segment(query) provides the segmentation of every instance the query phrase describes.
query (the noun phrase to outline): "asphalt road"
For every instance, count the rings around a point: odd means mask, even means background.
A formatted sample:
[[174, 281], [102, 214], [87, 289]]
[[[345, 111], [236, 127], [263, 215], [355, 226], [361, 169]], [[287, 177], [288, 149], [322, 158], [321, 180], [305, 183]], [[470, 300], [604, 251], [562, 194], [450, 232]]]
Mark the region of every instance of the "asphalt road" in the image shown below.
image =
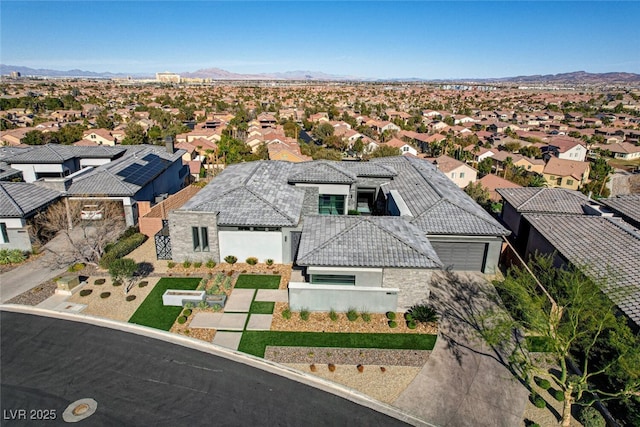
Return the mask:
[[[173, 344], [137, 335], [83, 323], [2, 311], [0, 315], [1, 340], [0, 355], [0, 402], [2, 409], [0, 426], [46, 426], [69, 425], [62, 420], [62, 413], [69, 404], [79, 399], [90, 398], [97, 402], [97, 412], [77, 424], [81, 426], [241, 426], [386, 426], [407, 425], [400, 421], [326, 392], [243, 364]], [[53, 409], [56, 420], [38, 420], [34, 418], [51, 415]], [[19, 419], [23, 409], [27, 419]]]

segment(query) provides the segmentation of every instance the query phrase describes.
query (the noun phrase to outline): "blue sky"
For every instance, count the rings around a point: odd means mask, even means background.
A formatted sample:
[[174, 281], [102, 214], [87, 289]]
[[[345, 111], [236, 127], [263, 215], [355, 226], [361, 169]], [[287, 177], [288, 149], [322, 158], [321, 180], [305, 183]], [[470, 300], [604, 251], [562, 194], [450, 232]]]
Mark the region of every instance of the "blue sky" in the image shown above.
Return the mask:
[[295, 70], [307, 70], [359, 77], [388, 78], [431, 78], [498, 77], [578, 71], [600, 72], [621, 71], [640, 73], [640, 2], [502, 1], [395, 2], [231, 1], [198, 1], [194, 2], [150, 1], [135, 2], [49, 1], [42, 2], [2, 0], [0, 4], [0, 63], [63, 70], [75, 68], [96, 72], [154, 73], [158, 71], [182, 72], [215, 67], [238, 73], [279, 72]]

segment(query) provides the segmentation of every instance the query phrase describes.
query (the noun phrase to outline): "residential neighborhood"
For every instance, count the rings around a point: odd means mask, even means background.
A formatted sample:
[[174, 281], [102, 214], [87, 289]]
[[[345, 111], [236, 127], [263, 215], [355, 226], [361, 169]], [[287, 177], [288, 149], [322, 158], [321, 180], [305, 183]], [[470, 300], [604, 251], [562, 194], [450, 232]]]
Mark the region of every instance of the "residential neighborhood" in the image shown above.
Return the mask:
[[[541, 266], [546, 258], [554, 274], [574, 273], [593, 285], [623, 332], [637, 337], [640, 326], [640, 286], [637, 280], [640, 249], [640, 90], [636, 87], [590, 85], [579, 87], [530, 89], [514, 83], [460, 85], [419, 82], [399, 83], [216, 81], [160, 71], [154, 79], [42, 79], [16, 76], [2, 81], [0, 152], [0, 289], [3, 303], [14, 308], [31, 306], [63, 315], [80, 315], [151, 327], [173, 336], [284, 364], [401, 409], [422, 422], [438, 419], [436, 406], [423, 405], [411, 397], [448, 382], [436, 376], [433, 363], [457, 369], [445, 341], [454, 336], [473, 346], [468, 334], [485, 332], [472, 311], [511, 307], [505, 284], [520, 271], [530, 274], [538, 294], [554, 307], [561, 303]], [[543, 387], [538, 375], [535, 382], [502, 381], [482, 399], [513, 402], [514, 412], [503, 416], [526, 425], [566, 412], [561, 401]], [[355, 363], [350, 375], [333, 375], [351, 363], [332, 358], [324, 347], [358, 351], [371, 362]], [[631, 403], [602, 405], [602, 417], [632, 419], [637, 397]], [[486, 371], [500, 378], [514, 375], [508, 363], [495, 363]], [[376, 371], [364, 385], [353, 379], [363, 372]], [[571, 389], [558, 383], [557, 390], [572, 400]], [[37, 269], [50, 277], [29, 279]], [[543, 397], [553, 411], [536, 406]], [[374, 351], [389, 352], [385, 359]]]

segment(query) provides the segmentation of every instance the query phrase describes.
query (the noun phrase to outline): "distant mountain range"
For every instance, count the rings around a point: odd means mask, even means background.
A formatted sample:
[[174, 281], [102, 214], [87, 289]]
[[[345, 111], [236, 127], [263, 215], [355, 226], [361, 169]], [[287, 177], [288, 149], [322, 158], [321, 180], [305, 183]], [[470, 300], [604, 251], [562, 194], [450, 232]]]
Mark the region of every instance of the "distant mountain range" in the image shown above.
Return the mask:
[[[367, 79], [358, 77], [337, 75], [314, 71], [305, 71], [301, 70], [275, 73], [241, 74], [232, 72], [218, 68], [208, 68], [190, 72], [177, 73], [186, 78], [200, 78], [216, 80], [268, 80], [291, 81], [307, 80], [320, 81], [341, 81], [348, 80], [361, 81], [432, 82], [457, 81], [487, 83], [496, 82], [510, 83], [575, 84], [640, 84], [640, 74], [621, 72], [599, 73], [590, 73], [582, 71], [558, 74], [522, 76], [498, 78], [430, 79], [415, 78]], [[20, 66], [0, 64], [0, 75], [7, 75], [14, 71], [18, 72], [25, 76], [52, 77], [105, 78], [154, 78], [156, 75], [143, 73], [135, 74], [85, 71], [76, 69], [63, 71], [46, 69], [36, 69]]]

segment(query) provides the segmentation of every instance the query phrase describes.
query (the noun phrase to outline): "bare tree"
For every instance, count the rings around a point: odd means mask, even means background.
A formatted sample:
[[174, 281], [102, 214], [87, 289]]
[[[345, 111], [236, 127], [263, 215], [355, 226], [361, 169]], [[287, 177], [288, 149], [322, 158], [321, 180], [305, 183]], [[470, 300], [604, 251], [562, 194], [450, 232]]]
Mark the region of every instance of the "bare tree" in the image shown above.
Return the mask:
[[65, 241], [64, 247], [55, 251], [54, 263], [58, 265], [64, 265], [75, 262], [82, 262], [88, 264], [96, 264], [104, 254], [104, 250], [107, 244], [113, 241], [123, 232], [125, 226], [122, 203], [114, 201], [101, 201], [92, 204], [89, 213], [86, 208], [85, 202], [65, 199], [49, 207], [47, 211], [36, 217], [33, 223], [33, 235], [38, 241], [45, 242], [57, 235], [62, 236]]

